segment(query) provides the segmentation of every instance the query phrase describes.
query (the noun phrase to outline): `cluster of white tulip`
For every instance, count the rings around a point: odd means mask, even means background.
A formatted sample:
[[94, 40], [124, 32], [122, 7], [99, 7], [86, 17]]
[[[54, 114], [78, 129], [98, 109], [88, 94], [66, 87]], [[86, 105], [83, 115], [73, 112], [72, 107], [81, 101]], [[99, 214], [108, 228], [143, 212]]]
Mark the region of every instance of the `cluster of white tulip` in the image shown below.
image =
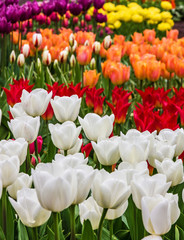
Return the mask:
[[[131, 194], [136, 207], [142, 211], [143, 224], [147, 232], [153, 235], [151, 239], [161, 239], [161, 235], [167, 233], [180, 215], [180, 210], [178, 206], [178, 196], [167, 192], [171, 186], [175, 186], [183, 182], [184, 177], [182, 160], [177, 158], [184, 150], [184, 129], [178, 129], [174, 131], [167, 129], [161, 130], [159, 134], [146, 131], [142, 133], [134, 129], [129, 130], [125, 135], [110, 137], [113, 129], [114, 115], [101, 117], [94, 113], [89, 113], [82, 119], [79, 115], [81, 100], [76, 94], [70, 97], [60, 97], [56, 96], [51, 100], [52, 94], [42, 89], [36, 89], [29, 93], [23, 90], [21, 102], [14, 105], [10, 110], [14, 118], [8, 124], [16, 140], [0, 141], [0, 174], [1, 184], [0, 189], [7, 187], [11, 203], [23, 223], [30, 227], [40, 226], [49, 219], [51, 212], [60, 212], [73, 205], [79, 204], [80, 223], [89, 218], [93, 229], [98, 229], [101, 216], [105, 209], [104, 218], [111, 220], [120, 217], [126, 211], [128, 204], [128, 199]], [[19, 172], [20, 165], [25, 161], [28, 145], [36, 140], [40, 125], [40, 117], [46, 110], [50, 101], [55, 115], [59, 123], [48, 125], [53, 143], [60, 151], [51, 163], [39, 163], [32, 172], [32, 176]], [[82, 129], [87, 137], [91, 142], [99, 163], [104, 167], [119, 163], [117, 169], [110, 173], [103, 169], [94, 169], [87, 165], [89, 160], [79, 153], [83, 140], [78, 138]], [[157, 169], [157, 174], [150, 177], [146, 160]], [[74, 121], [78, 118], [80, 126], [76, 127]], [[30, 189], [33, 179], [35, 189]], [[176, 157], [176, 161], [172, 160]]]

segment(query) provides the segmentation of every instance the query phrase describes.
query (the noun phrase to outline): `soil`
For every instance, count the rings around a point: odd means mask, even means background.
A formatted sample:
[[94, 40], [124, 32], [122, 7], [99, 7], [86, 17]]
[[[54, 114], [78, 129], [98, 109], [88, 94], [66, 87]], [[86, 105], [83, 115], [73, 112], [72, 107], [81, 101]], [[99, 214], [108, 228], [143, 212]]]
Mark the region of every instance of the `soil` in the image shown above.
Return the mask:
[[180, 38], [184, 37], [184, 19], [183, 21], [175, 22], [173, 29], [178, 29], [179, 31], [179, 38]]

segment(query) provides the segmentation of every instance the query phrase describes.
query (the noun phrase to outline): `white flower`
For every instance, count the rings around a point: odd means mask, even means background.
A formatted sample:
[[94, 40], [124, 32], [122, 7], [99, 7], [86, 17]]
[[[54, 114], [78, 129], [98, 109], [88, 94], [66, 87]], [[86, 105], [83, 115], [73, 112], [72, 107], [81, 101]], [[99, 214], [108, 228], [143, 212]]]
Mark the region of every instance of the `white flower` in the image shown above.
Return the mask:
[[49, 124], [49, 130], [51, 134], [51, 138], [53, 142], [54, 145], [58, 148], [64, 150], [68, 150], [72, 148], [76, 143], [81, 130], [81, 127], [76, 127], [74, 123], [70, 121], [67, 121], [62, 124], [58, 124], [52, 125], [54, 124]]
[[184, 175], [183, 170], [183, 163], [181, 159], [176, 160], [176, 162], [175, 162], [172, 160], [167, 158], [160, 162], [156, 160], [155, 159], [155, 164], [158, 172], [166, 175], [167, 179], [167, 183], [168, 182], [172, 181], [171, 186], [175, 186], [181, 183], [183, 180]]
[[42, 43], [42, 35], [38, 33], [34, 33], [33, 35], [32, 42], [33, 40], [33, 44], [37, 49]]
[[175, 223], [178, 218], [179, 218], [180, 212], [178, 205], [178, 195], [168, 194], [167, 193], [165, 197], [161, 195], [157, 195], [150, 197], [146, 196], [142, 198], [141, 202], [142, 216], [144, 226], [147, 232], [154, 235], [162, 235], [166, 233], [170, 230], [172, 224]]
[[22, 188], [24, 189], [19, 190], [17, 194], [17, 201], [9, 197], [10, 202], [17, 213], [20, 219], [25, 226], [32, 227], [36, 227], [41, 225], [45, 223], [49, 218], [51, 214], [51, 212], [41, 207], [40, 203], [39, 203], [35, 189], [26, 188]]
[[31, 188], [32, 182], [32, 176], [30, 176], [27, 174], [23, 173], [19, 173], [16, 180], [15, 180], [13, 184], [9, 185], [7, 188], [9, 194], [12, 198], [17, 199], [17, 192], [22, 189], [25, 188]]
[[10, 122], [8, 122], [8, 125], [11, 131], [16, 139], [19, 138], [24, 138], [29, 144], [35, 141], [38, 135], [38, 133], [40, 125], [40, 117], [36, 117], [34, 118], [30, 116], [21, 116], [23, 117], [18, 117], [14, 119], [10, 120]]
[[74, 168], [80, 165], [86, 165], [88, 161], [88, 158], [84, 158], [84, 154], [82, 153], [75, 153], [77, 154], [64, 156], [61, 154], [56, 154], [55, 157], [55, 162], [60, 163], [58, 164], [63, 164], [68, 166]]
[[48, 93], [46, 90], [39, 88], [37, 88], [30, 92], [30, 93], [23, 89], [21, 99], [22, 106], [24, 110], [28, 115], [35, 116], [40, 116], [45, 113], [49, 103], [52, 96], [52, 92]]
[[116, 219], [117, 218], [118, 218], [123, 215], [126, 210], [128, 206], [128, 201], [125, 202], [117, 208], [115, 209], [108, 209], [107, 213], [105, 217], [105, 219], [112, 220]]
[[11, 114], [12, 114], [13, 118], [24, 116], [28, 115], [25, 111], [23, 107], [21, 101], [20, 103], [16, 103], [13, 107], [9, 106]]
[[93, 141], [97, 142], [97, 141], [99, 137], [104, 138], [108, 138], [112, 132], [113, 128], [114, 116], [113, 114], [109, 116], [107, 115], [101, 117], [97, 114], [93, 113], [87, 113], [89, 114], [85, 115], [84, 119], [78, 117], [80, 123], [88, 139]]
[[51, 64], [51, 60], [52, 60], [50, 52], [48, 50], [44, 50], [43, 52], [42, 59], [43, 64], [47, 66]]
[[25, 58], [27, 58], [29, 56], [30, 52], [30, 48], [29, 44], [24, 44], [22, 48], [22, 52]]
[[19, 54], [17, 60], [17, 64], [19, 67], [23, 67], [23, 66], [25, 62], [25, 58], [23, 54]]
[[53, 108], [56, 119], [60, 122], [71, 121], [75, 121], [78, 116], [80, 110], [81, 102], [81, 98], [77, 98], [79, 97], [76, 95], [72, 95], [71, 97], [65, 96], [61, 97], [57, 96], [54, 97], [54, 101], [52, 98], [51, 103], [51, 104]]
[[162, 240], [162, 237], [161, 237], [157, 235], [150, 235], [145, 237], [141, 240]]

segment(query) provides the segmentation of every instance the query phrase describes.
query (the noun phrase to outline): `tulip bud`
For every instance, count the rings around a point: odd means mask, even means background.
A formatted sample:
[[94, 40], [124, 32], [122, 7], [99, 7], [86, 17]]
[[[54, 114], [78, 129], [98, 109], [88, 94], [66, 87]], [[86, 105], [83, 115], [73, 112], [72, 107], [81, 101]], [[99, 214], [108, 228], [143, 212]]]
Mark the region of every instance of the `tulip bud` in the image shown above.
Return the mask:
[[21, 54], [22, 52], [24, 56], [26, 58], [29, 56], [30, 52], [30, 48], [29, 44], [24, 44], [22, 48]]
[[51, 64], [51, 55], [48, 50], [47, 50], [43, 52], [42, 59], [43, 64], [48, 66], [49, 65]]
[[41, 73], [41, 63], [40, 58], [37, 58], [37, 64], [36, 65], [39, 72]]
[[10, 63], [13, 64], [15, 62], [16, 58], [15, 51], [13, 50], [10, 55]]
[[103, 41], [104, 48], [107, 50], [111, 45], [112, 44], [112, 40], [110, 35], [109, 35], [105, 37]]
[[74, 55], [72, 54], [70, 58], [70, 66], [73, 68], [76, 64], [76, 59]]
[[73, 24], [77, 24], [78, 22], [78, 17], [73, 17]]
[[68, 51], [66, 50], [64, 50], [60, 52], [59, 57], [59, 62], [62, 63], [66, 63], [68, 55]]
[[70, 33], [69, 39], [69, 43], [71, 47], [73, 47], [75, 39], [73, 32], [71, 35]]
[[96, 69], [96, 62], [95, 58], [92, 58], [90, 64], [90, 69], [93, 69], [91, 70]]
[[87, 39], [84, 44], [84, 46], [89, 46], [89, 41]]
[[55, 59], [53, 65], [53, 66], [55, 70], [58, 64], [58, 61], [59, 60]]
[[36, 34], [33, 34], [33, 40], [32, 38], [33, 44], [36, 48], [40, 47], [40, 46], [42, 43], [42, 35], [38, 33], [34, 33]]
[[74, 44], [71, 48], [71, 46], [69, 46], [69, 51], [72, 53], [74, 53], [77, 47], [77, 42], [78, 41], [74, 40]]
[[19, 67], [23, 67], [23, 66], [25, 62], [25, 58], [23, 54], [19, 54], [17, 59], [17, 63]]
[[93, 47], [93, 51], [95, 54], [99, 54], [101, 46], [100, 43], [101, 42], [95, 41], [92, 47]]

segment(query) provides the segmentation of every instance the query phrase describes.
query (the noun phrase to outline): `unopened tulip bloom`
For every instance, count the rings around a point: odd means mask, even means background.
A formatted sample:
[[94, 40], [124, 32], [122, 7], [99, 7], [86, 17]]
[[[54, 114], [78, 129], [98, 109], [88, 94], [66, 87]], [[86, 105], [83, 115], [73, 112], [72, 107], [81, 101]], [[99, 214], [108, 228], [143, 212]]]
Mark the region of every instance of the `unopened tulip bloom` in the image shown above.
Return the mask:
[[103, 41], [103, 45], [106, 50], [111, 46], [112, 42], [111, 36], [109, 35], [105, 37]]
[[36, 190], [34, 189], [27, 188], [23, 188], [17, 192], [17, 201], [9, 197], [9, 200], [11, 204], [17, 213], [20, 219], [25, 226], [32, 227], [37, 227], [42, 225], [43, 224], [50, 218], [51, 212], [41, 207], [37, 197]]
[[160, 173], [165, 174], [167, 178], [167, 182], [172, 182], [171, 185], [171, 186], [175, 186], [181, 183], [182, 183], [184, 177], [183, 168], [183, 163], [181, 159], [179, 159], [174, 162], [173, 160], [165, 158], [162, 162], [155, 160], [156, 170], [157, 168], [158, 173]]
[[81, 97], [80, 99], [77, 95], [73, 95], [69, 97], [68, 96], [58, 97], [60, 96], [55, 96], [54, 99], [51, 99], [51, 104], [54, 111], [55, 116], [58, 121], [62, 123], [62, 122], [69, 121], [75, 121], [79, 114], [81, 103]]
[[17, 64], [19, 67], [23, 67], [25, 62], [25, 58], [23, 54], [19, 54], [17, 60]]
[[130, 188], [125, 181], [117, 177], [115, 172], [111, 174], [107, 172], [103, 169], [96, 173], [93, 183], [92, 188], [92, 195], [95, 200], [96, 200], [97, 204], [103, 208], [110, 209], [115, 209], [117, 208], [125, 202], [127, 201], [131, 193]]
[[0, 154], [5, 154], [11, 157], [15, 156], [16, 155], [18, 156], [20, 163], [21, 166], [26, 159], [28, 143], [26, 142], [24, 138], [18, 138], [14, 140], [8, 139], [10, 140], [1, 140], [0, 143]]
[[93, 113], [87, 113], [89, 114], [85, 115], [84, 119], [78, 117], [80, 123], [88, 139], [96, 142], [97, 141], [99, 137], [106, 138], [108, 138], [112, 132], [113, 128], [114, 116], [113, 114], [109, 116], [107, 115], [101, 117], [97, 114]]
[[9, 106], [11, 114], [12, 114], [13, 118], [24, 116], [28, 115], [23, 108], [21, 101], [20, 103], [16, 103], [13, 107]]
[[[72, 148], [67, 150], [67, 156], [69, 154], [73, 155], [74, 154], [79, 153], [80, 150], [82, 145], [82, 139], [78, 138], [75, 144]], [[60, 153], [64, 155], [64, 151], [62, 150], [60, 150]]]
[[30, 48], [29, 44], [24, 44], [22, 48], [22, 51], [21, 51], [23, 54], [26, 59], [29, 55], [30, 53]]
[[33, 39], [32, 37], [33, 44], [36, 48], [40, 47], [42, 43], [42, 35], [38, 33], [34, 33], [36, 34], [33, 34]]
[[79, 214], [81, 223], [83, 224], [84, 220], [89, 220], [92, 226], [93, 230], [94, 230], [98, 229], [101, 216], [102, 212], [103, 209], [98, 205], [92, 196], [83, 202], [79, 204]]
[[74, 168], [82, 165], [86, 165], [88, 161], [88, 158], [84, 158], [84, 154], [82, 153], [76, 153], [72, 155], [63, 156], [62, 154], [56, 154], [55, 156], [55, 160], [59, 165], [60, 163], [68, 166], [72, 168]]
[[147, 70], [146, 75], [148, 80], [154, 82], [158, 80], [159, 80], [161, 72], [161, 63], [157, 61], [152, 61], [150, 60], [147, 65]]
[[81, 127], [76, 127], [74, 123], [70, 121], [67, 121], [62, 124], [58, 124], [52, 125], [54, 124], [49, 124], [49, 130], [51, 134], [51, 138], [53, 142], [54, 145], [58, 148], [62, 150], [66, 150], [70, 149], [75, 145], [81, 130]]
[[18, 175], [20, 166], [20, 162], [18, 156], [15, 155], [10, 157], [10, 156], [4, 154], [0, 154], [0, 160], [1, 178], [3, 187], [5, 188], [13, 183], [16, 179]]
[[70, 65], [72, 69], [76, 64], [76, 59], [74, 55], [72, 54], [70, 58]]
[[43, 64], [47, 66], [51, 64], [51, 59], [52, 61], [51, 55], [48, 50], [44, 50], [42, 57], [42, 60]]
[[100, 42], [96, 41], [95, 41], [92, 46], [93, 47], [93, 51], [95, 54], [99, 54], [100, 52], [101, 45]]
[[148, 236], [147, 236], [140, 240], [162, 240], [162, 237], [157, 235], [150, 235]]
[[71, 168], [65, 168], [65, 167], [61, 165], [56, 163], [52, 163], [42, 164], [41, 163], [37, 165], [36, 170], [32, 170], [33, 181], [35, 186], [38, 198], [42, 207], [48, 210], [55, 212], [59, 212], [69, 207], [73, 202], [75, 198], [77, 190], [77, 181], [76, 177], [75, 170]]
[[32, 182], [32, 176], [30, 176], [27, 174], [21, 172], [21, 173], [18, 174], [17, 178], [14, 182], [14, 183], [8, 186], [7, 189], [9, 194], [13, 199], [17, 199], [17, 192], [22, 189], [25, 188], [31, 188]]
[[97, 73], [96, 70], [96, 69], [92, 70], [85, 70], [85, 72], [83, 74], [83, 80], [84, 86], [90, 86], [88, 87], [92, 88], [97, 84], [100, 74], [101, 73]]
[[13, 49], [10, 55], [10, 62], [11, 64], [15, 62], [16, 58], [15, 51]]
[[66, 63], [67, 61], [68, 55], [68, 51], [64, 50], [60, 52], [59, 57], [59, 62], [62, 63]]
[[73, 33], [71, 33], [69, 37], [69, 43], [72, 48], [74, 44], [75, 37]]
[[162, 235], [168, 232], [173, 224], [176, 222], [180, 215], [180, 210], [178, 206], [178, 195], [168, 194], [165, 195], [165, 197], [161, 195], [156, 194], [156, 195], [151, 197], [147, 196], [143, 197], [141, 201], [141, 205], [143, 222], [145, 228], [148, 233], [155, 235]]
[[46, 90], [39, 88], [37, 88], [30, 92], [26, 91], [25, 88], [22, 92], [21, 101], [23, 108], [28, 115], [35, 116], [41, 116], [46, 110], [51, 99], [52, 95], [52, 90], [49, 94]]
[[168, 190], [171, 184], [171, 182], [167, 183], [166, 180], [167, 180], [165, 175], [161, 174], [157, 174], [152, 176], [146, 175], [135, 175], [131, 183], [131, 187], [133, 200], [135, 204], [138, 209], [141, 209], [141, 201], [142, 197], [147, 196], [151, 197], [155, 195], [156, 194], [160, 194], [164, 196]]
[[175, 146], [176, 146], [175, 151], [175, 156], [179, 156], [184, 150], [184, 144], [183, 146], [184, 138], [184, 131], [181, 127], [181, 129], [177, 129], [173, 131], [174, 130], [168, 129], [164, 129], [159, 132], [158, 139], [160, 140], [168, 143], [168, 145]]
[[38, 117], [34, 118], [30, 116], [21, 116], [23, 117], [18, 117], [14, 119], [10, 120], [10, 122], [8, 122], [8, 125], [11, 131], [16, 139], [19, 138], [23, 138], [29, 143], [31, 143], [35, 141], [38, 135], [38, 133], [40, 125], [40, 118]]
[[110, 166], [116, 163], [117, 163], [120, 158], [119, 147], [119, 142], [115, 140], [110, 138], [111, 139], [107, 139], [96, 142], [98, 143], [92, 142], [92, 144], [93, 148], [97, 156], [98, 160], [101, 164], [106, 166]]

